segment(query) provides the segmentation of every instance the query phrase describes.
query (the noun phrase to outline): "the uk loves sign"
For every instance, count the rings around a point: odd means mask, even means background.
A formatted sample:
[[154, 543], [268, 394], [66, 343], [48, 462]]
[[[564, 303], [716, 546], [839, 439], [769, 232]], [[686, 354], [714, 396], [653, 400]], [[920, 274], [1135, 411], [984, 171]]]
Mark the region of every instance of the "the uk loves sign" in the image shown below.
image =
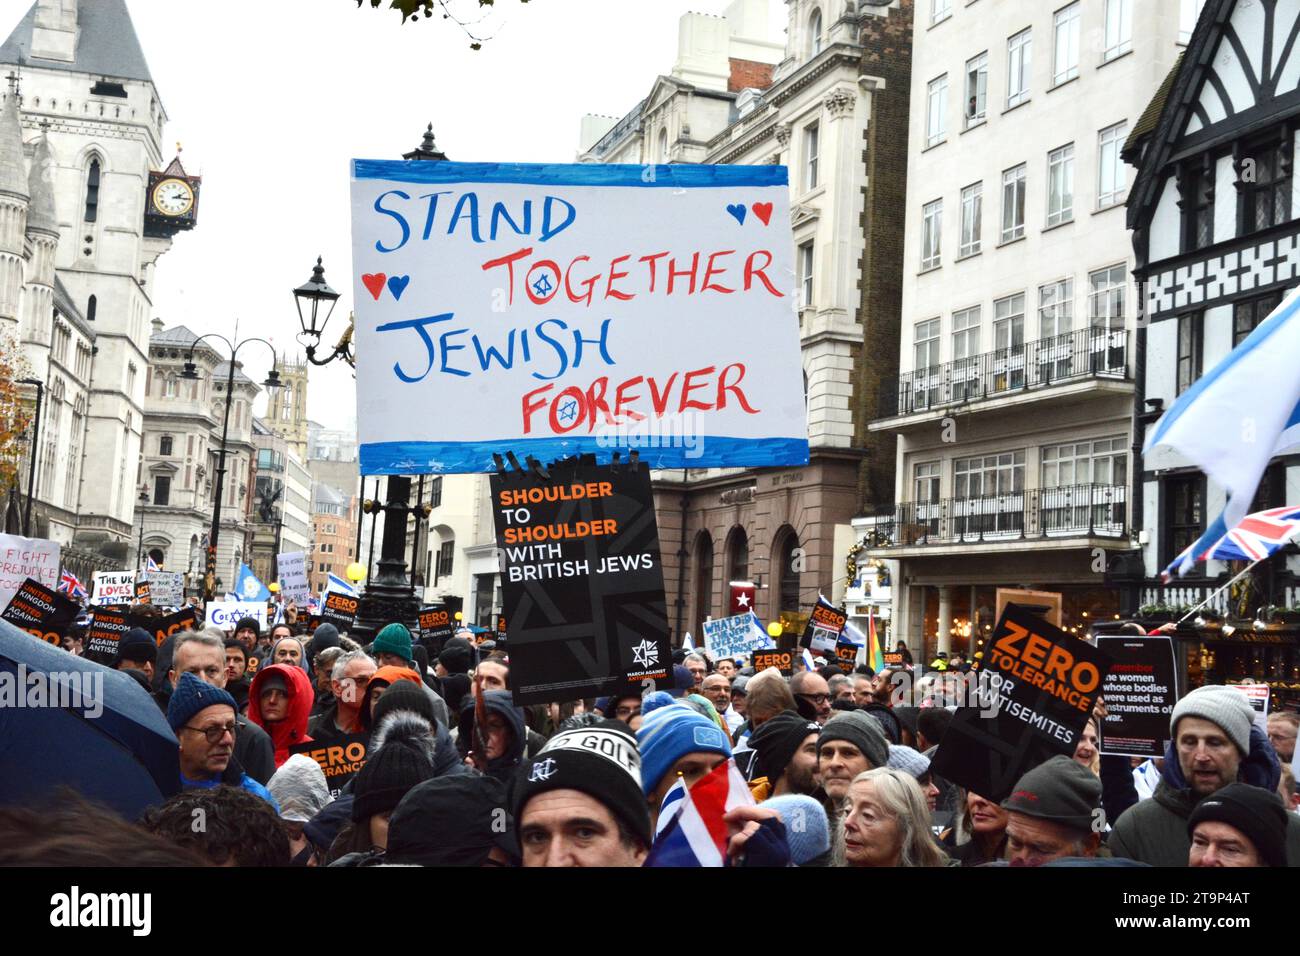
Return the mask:
[[354, 160], [351, 184], [360, 458], [362, 474], [491, 472], [494, 452], [552, 460], [587, 452], [608, 463], [613, 452], [635, 449], [651, 467], [803, 465], [808, 461], [806, 415], [794, 294], [787, 170], [782, 166], [477, 164]]

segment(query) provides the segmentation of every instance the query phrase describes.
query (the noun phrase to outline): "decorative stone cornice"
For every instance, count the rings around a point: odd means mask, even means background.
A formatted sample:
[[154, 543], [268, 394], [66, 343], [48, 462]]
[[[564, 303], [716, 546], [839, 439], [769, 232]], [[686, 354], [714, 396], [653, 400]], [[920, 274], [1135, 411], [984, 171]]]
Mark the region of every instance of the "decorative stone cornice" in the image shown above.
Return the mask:
[[790, 122], [780, 122], [773, 127], [775, 137], [779, 146], [784, 149], [789, 144], [792, 132], [792, 128]]

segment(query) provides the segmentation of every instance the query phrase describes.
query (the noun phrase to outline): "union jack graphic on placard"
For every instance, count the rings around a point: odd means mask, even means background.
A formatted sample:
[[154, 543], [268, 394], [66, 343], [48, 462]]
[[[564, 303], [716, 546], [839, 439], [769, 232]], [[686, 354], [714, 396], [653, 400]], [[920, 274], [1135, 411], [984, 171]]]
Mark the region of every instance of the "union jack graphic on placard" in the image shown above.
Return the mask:
[[1300, 506], [1285, 506], [1251, 513], [1198, 554], [1193, 554], [1194, 543], [1177, 556], [1162, 573], [1162, 579], [1168, 581], [1184, 563], [1188, 565], [1209, 559], [1226, 561], [1237, 560], [1253, 562], [1263, 560], [1290, 542], [1300, 531]]

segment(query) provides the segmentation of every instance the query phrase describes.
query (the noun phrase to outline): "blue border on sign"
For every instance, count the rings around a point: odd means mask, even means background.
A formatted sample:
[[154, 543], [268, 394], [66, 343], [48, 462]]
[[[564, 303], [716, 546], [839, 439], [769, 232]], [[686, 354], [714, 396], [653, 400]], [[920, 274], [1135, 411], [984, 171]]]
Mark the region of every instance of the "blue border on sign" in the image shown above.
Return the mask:
[[[609, 463], [616, 452], [626, 461], [629, 447], [615, 448], [600, 444], [602, 438], [593, 435], [570, 438], [559, 436], [545, 438], [466, 442], [383, 442], [361, 444], [359, 451], [361, 475], [490, 473], [495, 471], [493, 452], [505, 459], [507, 452], [513, 451], [521, 463], [530, 454], [546, 465], [553, 460], [581, 454], [593, 454], [599, 464]], [[808, 465], [809, 444], [806, 438], [741, 438], [721, 436], [698, 436], [695, 448], [671, 447], [649, 447], [637, 449], [641, 461], [653, 468], [757, 467]]]
[[[448, 183], [507, 183], [532, 185], [702, 188], [762, 187], [788, 186], [788, 168], [776, 165], [709, 165], [687, 164], [650, 165], [628, 164], [537, 164], [432, 162], [353, 159], [352, 168], [353, 179], [439, 184]], [[654, 170], [647, 182], [646, 170]]]

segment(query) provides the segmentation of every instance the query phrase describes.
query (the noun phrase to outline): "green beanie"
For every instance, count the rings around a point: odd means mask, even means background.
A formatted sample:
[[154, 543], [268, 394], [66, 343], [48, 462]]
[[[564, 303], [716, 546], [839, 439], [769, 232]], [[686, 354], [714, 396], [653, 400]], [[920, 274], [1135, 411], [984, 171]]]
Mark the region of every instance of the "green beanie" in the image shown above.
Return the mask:
[[383, 653], [395, 654], [406, 661], [412, 660], [412, 639], [409, 631], [402, 623], [390, 623], [381, 630], [374, 641], [372, 647], [372, 652], [376, 657]]

